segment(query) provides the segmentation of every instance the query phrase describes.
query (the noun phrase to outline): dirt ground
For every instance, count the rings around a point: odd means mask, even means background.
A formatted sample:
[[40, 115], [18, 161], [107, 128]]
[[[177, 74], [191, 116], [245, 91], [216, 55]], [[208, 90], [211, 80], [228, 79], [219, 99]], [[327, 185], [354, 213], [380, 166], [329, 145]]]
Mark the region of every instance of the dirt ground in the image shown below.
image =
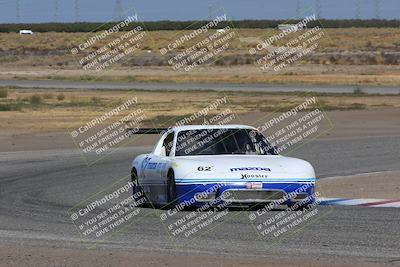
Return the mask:
[[[147, 266], [174, 266], [178, 267], [189, 266], [197, 267], [198, 266], [229, 266], [233, 267], [240, 266], [266, 266], [278, 266], [297, 267], [301, 266], [316, 267], [324, 266], [345, 267], [377, 266], [376, 264], [368, 263], [343, 262], [339, 263], [320, 259], [310, 260], [297, 259], [296, 261], [285, 259], [275, 259], [268, 257], [265, 258], [221, 256], [216, 256], [197, 254], [175, 253], [168, 253], [137, 251], [116, 251], [90, 250], [86, 249], [80, 250], [73, 249], [45, 248], [4, 246], [0, 246], [0, 265], [3, 266], [101, 266], [132, 266], [136, 267]], [[394, 263], [389, 266], [396, 266]]]
[[332, 177], [327, 179], [323, 179], [317, 182], [317, 190], [322, 193], [322, 197], [345, 198], [367, 198], [386, 199], [393, 200], [400, 199], [400, 171], [387, 171], [383, 172], [369, 173], [338, 177]]
[[231, 66], [214, 66], [202, 67], [190, 72], [173, 71], [169, 66], [146, 66], [125, 68], [123, 67], [106, 69], [100, 73], [95, 71], [87, 71], [77, 68], [57, 68], [21, 66], [0, 66], [0, 79], [59, 79], [92, 81], [145, 82], [175, 82], [179, 83], [200, 82], [225, 83], [258, 83], [281, 84], [317, 84], [340, 85], [355, 85], [396, 86], [400, 84], [400, 69], [399, 65], [350, 65], [294, 64], [289, 66], [280, 72], [270, 71], [262, 71], [256, 64], [247, 64], [249, 65]]
[[[56, 79], [68, 79], [89, 80], [98, 79], [126, 81], [137, 81], [204, 82], [260, 83], [299, 84], [336, 84], [359, 85], [400, 85], [399, 65], [400, 59], [399, 53], [400, 49], [399, 37], [400, 33], [398, 28], [329, 28], [323, 30], [325, 36], [318, 41], [316, 50], [288, 67], [277, 71], [271, 69], [267, 71], [262, 70], [257, 63], [258, 56], [250, 55], [249, 49], [254, 48], [268, 36], [272, 36], [279, 33], [276, 29], [234, 29], [235, 35], [230, 41], [226, 52], [207, 67], [196, 68], [192, 71], [173, 71], [168, 62], [169, 56], [162, 56], [159, 50], [173, 40], [182, 35], [183, 31], [150, 31], [141, 42], [140, 49], [101, 72], [83, 70], [80, 60], [100, 47], [119, 37], [123, 33], [116, 33], [101, 40], [94, 45], [87, 48], [83, 54], [72, 55], [71, 48], [75, 47], [90, 37], [91, 33], [74, 33], [58, 32], [36, 33], [31, 36], [24, 36], [14, 33], [0, 33], [0, 55], [1, 59], [0, 78], [5, 79], [31, 79], [35, 78]], [[303, 33], [297, 32], [275, 42], [273, 47], [283, 47], [291, 40]], [[201, 40], [204, 36], [183, 43], [176, 52], [183, 51]], [[265, 55], [263, 51], [259, 56]]]

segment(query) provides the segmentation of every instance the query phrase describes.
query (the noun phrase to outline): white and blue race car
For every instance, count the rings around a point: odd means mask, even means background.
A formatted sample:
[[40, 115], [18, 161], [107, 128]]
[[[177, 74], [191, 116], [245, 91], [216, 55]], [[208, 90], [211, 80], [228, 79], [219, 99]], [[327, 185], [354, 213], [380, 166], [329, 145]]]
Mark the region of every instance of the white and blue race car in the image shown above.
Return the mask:
[[246, 206], [265, 203], [278, 202], [290, 206], [301, 203], [301, 208], [314, 203], [315, 173], [313, 167], [306, 161], [299, 159], [278, 155], [275, 149], [268, 141], [256, 128], [243, 125], [189, 125], [165, 129], [142, 129], [140, 133], [163, 133], [151, 153], [137, 156], [132, 162], [131, 177], [134, 184], [134, 194], [139, 191], [144, 192], [147, 201], [159, 206], [164, 205], [186, 207], [192, 206], [197, 207], [211, 202], [217, 204], [224, 202]]

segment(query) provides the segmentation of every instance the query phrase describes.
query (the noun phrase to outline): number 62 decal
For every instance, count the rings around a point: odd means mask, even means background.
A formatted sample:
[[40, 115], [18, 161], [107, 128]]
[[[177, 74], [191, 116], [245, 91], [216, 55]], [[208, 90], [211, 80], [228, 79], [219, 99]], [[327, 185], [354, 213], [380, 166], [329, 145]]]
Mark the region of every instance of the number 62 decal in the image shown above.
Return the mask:
[[211, 171], [211, 167], [209, 166], [200, 166], [196, 169], [199, 171]]

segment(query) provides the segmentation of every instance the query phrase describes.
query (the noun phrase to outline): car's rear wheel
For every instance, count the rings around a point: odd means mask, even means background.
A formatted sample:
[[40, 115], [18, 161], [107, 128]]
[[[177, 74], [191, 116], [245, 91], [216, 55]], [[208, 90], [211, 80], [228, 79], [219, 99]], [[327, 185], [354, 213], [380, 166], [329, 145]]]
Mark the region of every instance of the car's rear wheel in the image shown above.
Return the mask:
[[172, 207], [176, 205], [177, 195], [176, 190], [176, 186], [174, 172], [171, 168], [168, 172], [167, 177], [167, 201], [169, 206]]

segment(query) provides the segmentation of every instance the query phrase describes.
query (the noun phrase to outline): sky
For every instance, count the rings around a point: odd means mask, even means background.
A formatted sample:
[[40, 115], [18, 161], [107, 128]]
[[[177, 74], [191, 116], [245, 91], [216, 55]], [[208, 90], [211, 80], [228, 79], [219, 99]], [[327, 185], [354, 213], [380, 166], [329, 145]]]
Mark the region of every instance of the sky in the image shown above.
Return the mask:
[[[298, 13], [303, 14], [316, 10], [318, 0], [0, 0], [0, 23], [19, 23], [62, 22], [87, 21], [100, 22], [109, 21], [122, 12], [135, 9], [142, 21], [175, 20], [191, 20], [208, 19], [210, 11], [224, 9], [229, 18], [234, 20], [249, 19], [284, 19], [295, 18]], [[400, 19], [400, 0], [320, 0], [320, 17], [328, 19], [350, 19], [358, 17], [364, 19], [379, 17], [383, 19]], [[75, 1], [79, 4], [76, 9]]]

